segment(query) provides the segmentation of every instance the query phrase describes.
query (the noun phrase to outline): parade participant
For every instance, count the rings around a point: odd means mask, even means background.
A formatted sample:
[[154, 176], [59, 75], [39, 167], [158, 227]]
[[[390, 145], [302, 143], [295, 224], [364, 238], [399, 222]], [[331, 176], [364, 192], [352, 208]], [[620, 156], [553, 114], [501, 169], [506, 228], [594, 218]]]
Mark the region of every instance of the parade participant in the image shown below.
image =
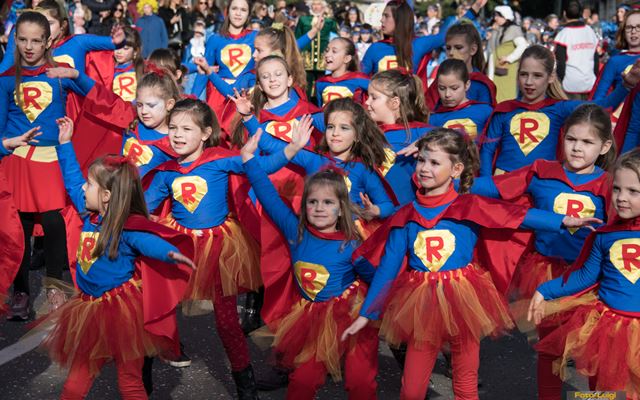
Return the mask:
[[366, 74], [359, 72], [359, 62], [355, 46], [351, 40], [342, 38], [335, 38], [329, 42], [324, 55], [326, 70], [331, 74], [317, 79], [315, 91], [317, 104], [323, 107], [330, 101], [338, 98], [353, 97], [357, 102], [362, 103], [365, 101], [370, 78]]
[[[478, 399], [477, 378], [479, 363], [479, 342], [485, 336], [496, 336], [513, 326], [505, 303], [488, 272], [474, 261], [475, 250], [482, 235], [481, 228], [514, 229], [520, 226], [558, 231], [563, 226], [579, 226], [591, 220], [567, 217], [548, 218], [547, 213], [472, 195], [465, 195], [471, 186], [478, 162], [476, 146], [467, 136], [449, 129], [438, 128], [420, 140], [416, 174], [421, 187], [417, 194], [417, 200], [405, 206], [373, 234], [354, 254], [353, 259], [357, 262], [365, 258], [378, 268], [357, 319], [342, 335], [343, 340], [367, 326], [370, 319], [382, 318], [381, 335], [392, 345], [408, 344], [400, 399], [424, 399], [435, 360], [444, 342], [450, 342], [453, 365], [453, 390], [457, 398]], [[512, 268], [511, 260], [496, 259], [484, 265], [499, 276]], [[459, 178], [458, 192], [454, 189], [453, 180]], [[409, 268], [402, 268], [405, 257]]]
[[[176, 332], [175, 308], [186, 285], [193, 263], [190, 258], [193, 248], [188, 237], [149, 221], [141, 184], [135, 167], [121, 156], [109, 156], [96, 160], [89, 169], [88, 181], [83, 178], [70, 141], [73, 131], [73, 122], [67, 117], [56, 120], [59, 125], [59, 144], [56, 148], [64, 175], [65, 186], [74, 205], [83, 218], [82, 234], [78, 249], [78, 265], [74, 270], [75, 282], [80, 292], [39, 324], [45, 328], [52, 321], [53, 327], [42, 343], [53, 360], [69, 369], [60, 399], [83, 399], [88, 393], [94, 379], [107, 362], [114, 361], [117, 369], [119, 390], [123, 398], [147, 398], [142, 382], [141, 372], [144, 356], [160, 353], [169, 354], [176, 349]], [[148, 265], [139, 265], [141, 256]], [[149, 308], [142, 306], [151, 301]]]
[[[618, 215], [613, 222], [600, 228], [588, 237], [577, 260], [566, 275], [540, 285], [533, 297], [529, 311], [529, 319], [539, 324], [546, 315], [545, 310], [550, 300], [578, 294], [596, 285], [598, 298], [586, 305], [576, 309], [569, 320], [535, 346], [539, 353], [560, 359], [555, 366], [561, 377], [566, 378], [565, 368], [568, 358], [574, 359], [576, 371], [589, 377], [589, 385], [592, 390], [605, 391], [625, 391], [628, 398], [637, 398], [640, 394], [636, 355], [640, 350], [637, 343], [639, 306], [637, 289], [634, 285], [637, 279], [635, 267], [637, 260], [638, 233], [640, 210], [636, 196], [640, 189], [640, 151], [634, 150], [620, 157], [613, 171], [613, 187], [611, 201]], [[562, 395], [559, 389], [553, 398], [558, 398]]]
[[3, 169], [23, 226], [25, 245], [20, 269], [14, 282], [14, 297], [12, 301], [12, 311], [8, 319], [26, 320], [29, 316], [29, 274], [32, 232], [37, 218], [45, 233], [45, 262], [48, 278], [45, 282], [50, 309], [58, 308], [66, 299], [54, 281], [61, 279], [67, 262], [65, 223], [60, 211], [66, 205], [66, 195], [54, 147], [58, 142], [58, 127], [54, 120], [65, 115], [66, 98], [69, 91], [85, 96], [94, 84], [88, 77], [71, 68], [57, 66], [51, 57], [51, 47], [50, 24], [41, 13], [27, 11], [21, 14], [16, 24], [16, 64], [0, 76], [0, 125], [5, 137], [19, 136], [30, 129], [39, 126], [43, 134], [38, 143], [19, 148], [3, 161]]
[[[171, 211], [163, 220], [164, 224], [193, 238], [196, 250], [194, 261], [197, 269], [191, 278], [185, 297], [188, 301], [211, 300], [214, 305], [215, 325], [231, 365], [232, 373], [240, 399], [255, 399], [256, 393], [253, 371], [250, 363], [248, 346], [239, 323], [237, 311], [237, 296], [239, 289], [256, 290], [261, 284], [258, 261], [259, 248], [256, 242], [230, 211], [229, 199], [236, 195], [229, 190], [229, 175], [243, 172], [242, 160], [236, 152], [218, 147], [220, 129], [214, 114], [206, 104], [198, 100], [185, 99], [178, 102], [171, 112], [169, 119], [169, 142], [177, 158], [158, 167], [147, 178], [150, 183], [144, 195], [150, 210], [163, 211], [162, 203], [169, 198]], [[267, 171], [273, 172], [283, 167], [287, 162], [285, 157], [269, 157], [270, 164], [264, 166]]]
[[[340, 335], [355, 317], [365, 294], [365, 282], [369, 282], [374, 271], [368, 263], [352, 264], [351, 255], [361, 239], [353, 220], [358, 212], [352, 205], [344, 175], [332, 168], [322, 170], [308, 177], [303, 193], [300, 217], [283, 202], [267, 176], [253, 157], [257, 144], [254, 140], [254, 146], [245, 145], [242, 152], [246, 172], [258, 199], [287, 240], [290, 257], [279, 269], [262, 270], [265, 279], [266, 293], [265, 307], [269, 312], [263, 314], [269, 326], [275, 333], [274, 347], [282, 364], [292, 369], [287, 390], [287, 399], [313, 399], [329, 373], [336, 381], [342, 378], [341, 363], [344, 357], [345, 388], [351, 399], [376, 399], [377, 351], [377, 331], [373, 328], [366, 329], [349, 342], [340, 342]], [[311, 125], [308, 120], [294, 128], [293, 138], [297, 138], [306, 132], [306, 137], [292, 140], [299, 150], [304, 147], [311, 133]]]
[[[555, 75], [554, 68], [555, 61], [552, 53], [542, 46], [534, 45], [525, 50], [520, 61], [518, 76], [518, 85], [523, 98], [501, 103], [496, 107], [487, 127], [486, 136], [481, 139], [481, 159], [480, 176], [488, 176], [494, 173], [508, 172], [530, 164], [537, 159], [555, 160], [557, 158], [560, 130], [565, 120], [577, 106], [582, 105], [582, 101], [566, 101], [566, 97]], [[594, 102], [606, 108], [618, 106], [629, 92], [625, 85], [620, 85], [605, 98]], [[631, 87], [635, 86], [634, 82], [627, 82]], [[635, 79], [631, 70], [628, 76]]]
[[115, 62], [112, 84], [113, 91], [125, 101], [133, 101], [136, 97], [136, 90], [137, 84], [144, 72], [144, 61], [142, 57], [140, 36], [136, 30], [130, 27], [124, 27], [125, 39], [124, 46], [118, 49], [113, 52], [113, 58]]

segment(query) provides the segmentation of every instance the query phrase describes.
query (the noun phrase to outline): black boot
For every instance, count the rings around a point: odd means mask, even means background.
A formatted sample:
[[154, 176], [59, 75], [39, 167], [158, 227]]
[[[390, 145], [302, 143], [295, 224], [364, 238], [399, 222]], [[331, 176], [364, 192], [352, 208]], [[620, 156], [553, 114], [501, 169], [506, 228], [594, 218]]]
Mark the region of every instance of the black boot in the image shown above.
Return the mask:
[[264, 290], [262, 287], [259, 292], [250, 292], [246, 294], [244, 312], [242, 313], [241, 324], [242, 329], [245, 335], [249, 334], [253, 331], [261, 327], [262, 325], [260, 314], [262, 308], [264, 297]]
[[258, 390], [263, 391], [273, 391], [282, 388], [287, 387], [288, 383], [288, 378], [290, 371], [281, 367], [273, 366], [266, 374], [262, 374], [256, 381]]
[[236, 385], [239, 400], [259, 400], [258, 396], [257, 391], [254, 373], [251, 364], [243, 370], [239, 371], [232, 371], [232, 375]]
[[407, 349], [407, 345], [403, 343], [397, 348], [390, 346], [389, 347], [401, 371], [403, 371], [406, 357]]
[[142, 370], [142, 378], [144, 387], [148, 397], [153, 391], [152, 373], [153, 361], [154, 359], [151, 357], [144, 357], [144, 362]]

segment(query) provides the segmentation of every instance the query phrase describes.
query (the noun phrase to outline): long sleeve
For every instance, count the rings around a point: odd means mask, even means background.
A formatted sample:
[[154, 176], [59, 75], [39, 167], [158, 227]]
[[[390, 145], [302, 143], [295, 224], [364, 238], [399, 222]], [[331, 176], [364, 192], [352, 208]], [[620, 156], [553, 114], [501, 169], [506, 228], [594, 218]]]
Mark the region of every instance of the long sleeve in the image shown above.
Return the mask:
[[567, 50], [565, 46], [556, 42], [555, 52], [556, 64], [556, 72], [557, 76], [560, 81], [564, 80], [565, 73], [566, 69], [567, 54]]
[[608, 108], [615, 109], [624, 101], [625, 97], [629, 94], [629, 90], [622, 84], [620, 84], [608, 95], [604, 98], [595, 100], [594, 103], [604, 108]]
[[495, 155], [502, 139], [502, 119], [500, 115], [494, 114], [494, 116], [490, 119], [487, 131], [486, 139], [482, 144], [480, 151], [480, 176], [489, 176], [493, 175], [493, 164]]
[[383, 183], [380, 177], [374, 171], [368, 171], [369, 176], [365, 181], [365, 190], [371, 201], [380, 208], [380, 214], [379, 218], [385, 218], [391, 215], [395, 210], [393, 203], [386, 191]]
[[365, 53], [361, 62], [361, 71], [366, 74], [371, 75], [375, 68], [375, 59], [374, 61], [376, 47], [375, 43], [370, 46]]
[[613, 63], [609, 62], [604, 67], [600, 76], [593, 96], [593, 100], [596, 100], [604, 98], [613, 84], [614, 81], [615, 67]]
[[255, 135], [260, 127], [260, 125], [257, 118], [256, 117], [252, 115], [250, 119], [246, 120], [242, 119], [244, 125], [248, 132], [249, 136], [251, 136]]
[[288, 241], [297, 241], [297, 236], [298, 218], [293, 212], [282, 200], [265, 172], [260, 165], [255, 157], [244, 164], [246, 174], [251, 184], [258, 199], [272, 220], [278, 227]]
[[85, 192], [82, 187], [86, 182], [83, 176], [74, 151], [72, 142], [67, 143], [56, 146], [56, 149], [60, 166], [64, 180], [65, 188], [77, 211], [81, 213], [86, 211]]
[[514, 38], [514, 43], [516, 47], [510, 54], [505, 57], [509, 63], [514, 63], [519, 60], [522, 55], [526, 49], [529, 45], [524, 36]]
[[376, 269], [363, 257], [361, 257], [353, 263], [356, 272], [364, 282], [370, 285], [375, 275]]
[[83, 96], [86, 96], [96, 83], [90, 77], [83, 73], [83, 71], [79, 71], [79, 76], [76, 78], [70, 81], [71, 82], [70, 86], [71, 90]]
[[[622, 154], [633, 149], [640, 144], [640, 118], [635, 117], [630, 117], [628, 126], [626, 132], [624, 136], [624, 143], [622, 149], [620, 153]], [[632, 105], [631, 116], [640, 115], [640, 96], [636, 95], [633, 100]]]
[[160, 205], [170, 194], [170, 190], [165, 182], [161, 173], [156, 173], [151, 183], [147, 189], [144, 194], [148, 209], [153, 213]]
[[324, 113], [320, 112], [311, 115], [312, 119], [312, 125], [319, 131], [323, 133], [327, 130], [326, 129], [324, 119]]
[[309, 37], [308, 32], [297, 38], [296, 42], [299, 50], [301, 51], [311, 44], [312, 40], [313, 39]]
[[115, 50], [116, 46], [114, 45], [110, 36], [103, 36], [88, 34], [83, 34], [79, 35], [75, 35], [73, 39], [79, 47], [83, 49], [87, 52], [89, 51], [104, 50]]
[[589, 257], [583, 266], [579, 269], [571, 273], [566, 283], [563, 284], [563, 276], [542, 284], [538, 287], [538, 291], [544, 296], [545, 300], [550, 300], [574, 294], [586, 289], [595, 284], [598, 280], [600, 276], [602, 268], [603, 256], [600, 237], [596, 237]]
[[376, 271], [365, 300], [360, 311], [360, 315], [370, 319], [378, 319], [385, 303], [385, 299], [393, 281], [397, 276], [407, 251], [407, 235], [405, 229], [393, 229], [390, 233], [385, 245], [384, 254]]
[[482, 176], [480, 177], [474, 178], [474, 181], [470, 191], [471, 193], [476, 194], [487, 197], [494, 198], [501, 198], [500, 194], [494, 182], [493, 177], [489, 176]]
[[[0, 132], [5, 132], [7, 127], [8, 111], [10, 101], [13, 101], [12, 95], [12, 91], [9, 91], [9, 88], [4, 85], [0, 85]], [[8, 82], [4, 81], [1, 83], [5, 84]]]
[[167, 255], [171, 252], [179, 253], [179, 250], [171, 244], [158, 236], [148, 232], [128, 231], [123, 235], [123, 239], [133, 248], [143, 256], [159, 260], [168, 263], [176, 263]]
[[4, 72], [14, 65], [15, 38], [15, 25], [11, 30], [9, 35], [8, 40], [3, 57], [0, 63], [0, 73]]
[[213, 84], [218, 91], [226, 97], [234, 95], [234, 88], [239, 91], [243, 89], [248, 89], [252, 87], [255, 83], [255, 79], [245, 76], [245, 74], [241, 75], [233, 84], [228, 83], [216, 73], [211, 73], [208, 77], [209, 81]]
[[549, 211], [534, 208], [530, 208], [527, 212], [521, 226], [521, 228], [539, 231], [558, 232], [562, 229], [562, 222], [565, 216]]
[[[260, 166], [267, 174], [271, 174], [279, 170], [288, 164], [288, 161], [283, 151], [280, 151], [268, 156], [259, 156], [253, 157], [258, 160]], [[241, 156], [235, 156], [222, 159], [215, 163], [228, 172], [240, 174], [245, 172], [245, 171]]]

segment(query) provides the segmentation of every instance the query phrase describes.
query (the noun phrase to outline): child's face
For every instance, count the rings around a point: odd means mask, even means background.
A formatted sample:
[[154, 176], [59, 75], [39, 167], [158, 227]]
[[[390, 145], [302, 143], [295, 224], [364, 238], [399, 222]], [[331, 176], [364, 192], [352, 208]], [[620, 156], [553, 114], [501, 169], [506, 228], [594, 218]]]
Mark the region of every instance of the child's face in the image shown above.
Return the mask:
[[360, 38], [361, 41], [366, 43], [367, 42], [371, 39], [371, 34], [369, 33], [361, 33]]
[[588, 123], [574, 124], [568, 129], [564, 136], [565, 167], [572, 172], [579, 173], [589, 173], [593, 171], [595, 163], [599, 156], [607, 153], [612, 145], [612, 141], [603, 142]]
[[137, 114], [140, 121], [145, 127], [152, 129], [157, 129], [166, 126], [166, 120], [168, 113], [173, 106], [174, 102], [173, 99], [166, 101], [161, 97], [154, 88], [145, 87], [137, 90], [136, 95], [136, 102]]
[[133, 47], [126, 44], [125, 46], [114, 51], [114, 59], [117, 64], [122, 64], [130, 62], [134, 59], [136, 55]]
[[628, 44], [628, 48], [635, 48], [640, 47], [640, 14], [633, 14], [627, 19], [625, 27], [625, 38]]
[[143, 7], [143, 11], [144, 15], [149, 16], [153, 14], [153, 9], [151, 5], [147, 4], [146, 3]]
[[246, 0], [233, 0], [229, 7], [229, 14], [227, 18], [229, 18], [230, 25], [236, 28], [242, 28], [247, 20], [249, 13], [249, 6]]
[[385, 35], [393, 36], [395, 28], [395, 22], [392, 11], [389, 7], [385, 7], [381, 19], [381, 32]]
[[522, 60], [518, 74], [518, 83], [524, 102], [533, 103], [544, 99], [548, 87], [555, 79], [555, 75], [549, 75], [541, 61], [532, 57], [528, 57]]
[[325, 52], [325, 58], [326, 70], [327, 70], [332, 72], [338, 70], [342, 67], [346, 67], [352, 59], [352, 56], [346, 54], [346, 46], [342, 40], [332, 40], [328, 45]]
[[318, 231], [326, 233], [335, 232], [339, 216], [341, 215], [340, 203], [334, 189], [326, 185], [314, 185], [310, 190], [305, 204], [307, 220], [310, 225]]
[[399, 99], [395, 98], [391, 98], [379, 89], [376, 84], [372, 82], [369, 86], [368, 93], [369, 91], [369, 96], [366, 101], [366, 104], [369, 114], [374, 121], [380, 123], [395, 123], [398, 116], [392, 107], [395, 105], [394, 101], [399, 103]]
[[286, 95], [292, 83], [292, 78], [288, 73], [282, 62], [275, 60], [271, 60], [261, 66], [258, 72], [259, 83], [261, 90], [265, 93], [268, 98], [273, 99], [279, 98]]
[[265, 37], [259, 36], [254, 39], [254, 51], [252, 55], [253, 58], [256, 63], [274, 52], [267, 38]]
[[353, 145], [357, 137], [356, 132], [352, 124], [353, 120], [353, 115], [351, 112], [343, 111], [335, 111], [329, 115], [325, 133], [325, 138], [328, 146], [333, 156], [339, 159], [344, 160], [348, 159]]
[[445, 46], [447, 58], [457, 59], [462, 61], [468, 64], [472, 58], [478, 50], [476, 45], [469, 45], [466, 40], [465, 36], [461, 35], [455, 35], [448, 38]]
[[437, 80], [437, 88], [441, 102], [443, 106], [451, 108], [459, 105], [466, 100], [466, 92], [470, 85], [470, 81], [464, 82], [454, 73], [439, 76]]
[[102, 189], [96, 181], [92, 173], [89, 173], [86, 181], [82, 188], [85, 193], [85, 206], [87, 210], [100, 213], [104, 213], [110, 197], [110, 191]]
[[51, 16], [51, 14], [48, 10], [41, 13], [47, 18], [47, 19], [49, 23], [51, 33], [51, 37], [53, 41], [60, 39], [61, 33], [61, 25], [59, 21]]
[[634, 218], [640, 215], [640, 181], [636, 172], [627, 168], [618, 168], [614, 173], [614, 178], [612, 196], [612, 200], [617, 213], [621, 218], [626, 219]]
[[185, 162], [194, 161], [200, 154], [204, 148], [204, 145], [211, 135], [212, 131], [211, 127], [203, 129], [195, 123], [191, 114], [187, 113], [174, 113], [169, 122], [169, 138], [172, 149], [178, 154], [181, 161]]
[[21, 57], [23, 66], [36, 66], [40, 65], [44, 62], [45, 52], [52, 40], [46, 40], [44, 30], [37, 24], [29, 22], [25, 22], [20, 24], [16, 31], [16, 46]]
[[463, 163], [453, 163], [450, 155], [436, 146], [432, 146], [431, 148], [420, 152], [418, 156], [416, 167], [416, 175], [420, 185], [427, 193], [434, 192], [444, 193], [449, 186], [453, 179], [458, 178], [464, 169]]

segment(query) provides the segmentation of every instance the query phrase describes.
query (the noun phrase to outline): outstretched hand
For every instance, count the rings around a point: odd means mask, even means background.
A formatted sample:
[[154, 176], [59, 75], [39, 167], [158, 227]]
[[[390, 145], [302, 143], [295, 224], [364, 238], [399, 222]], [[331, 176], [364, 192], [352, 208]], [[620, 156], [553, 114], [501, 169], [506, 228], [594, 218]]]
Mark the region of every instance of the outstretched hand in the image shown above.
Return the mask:
[[380, 208], [372, 202], [369, 198], [367, 194], [359, 193], [362, 202], [363, 208], [362, 212], [363, 218], [369, 221], [380, 216]]
[[343, 333], [341, 336], [341, 341], [347, 340], [350, 336], [355, 335], [361, 330], [367, 326], [369, 319], [360, 315]]
[[188, 266], [193, 270], [197, 269], [196, 268], [195, 265], [191, 259], [182, 254], [178, 252], [171, 251], [168, 253], [168, 257], [178, 263], [184, 264]]
[[259, 141], [261, 136], [263, 132], [262, 129], [258, 129], [256, 133], [252, 136], [249, 139], [241, 149], [241, 155], [243, 162], [246, 162], [253, 158], [258, 147]]
[[59, 140], [58, 140], [60, 144], [64, 144], [70, 142], [73, 135], [73, 131], [74, 127], [73, 121], [67, 116], [57, 119], [56, 122], [59, 128]]
[[411, 157], [409, 156], [417, 157], [419, 150], [417, 146], [417, 140], [406, 147], [400, 150], [396, 153], [398, 156], [402, 156]]
[[229, 99], [235, 103], [237, 111], [243, 116], [247, 116], [251, 115], [253, 107], [250, 100], [248, 96], [248, 92], [244, 89], [240, 92], [234, 87], [234, 96], [228, 95]]
[[622, 72], [623, 83], [625, 87], [629, 89], [633, 89], [640, 81], [640, 59], [635, 62], [630, 70], [626, 73]]
[[11, 138], [7, 138], [2, 140], [2, 144], [5, 149], [12, 151], [19, 147], [28, 145], [38, 143], [38, 140], [33, 139], [42, 134], [40, 125], [31, 129], [19, 136]]
[[206, 75], [210, 75], [212, 72], [212, 70], [208, 62], [205, 57], [194, 57], [193, 62], [197, 65], [198, 69], [198, 72]]
[[594, 217], [579, 218], [577, 217], [565, 216], [562, 221], [564, 227], [569, 228], [580, 228], [584, 227], [594, 231], [597, 229], [592, 225], [600, 225], [604, 222], [602, 220]]
[[79, 71], [75, 69], [71, 68], [61, 67], [56, 67], [47, 69], [46, 74], [48, 78], [53, 79], [65, 79], [63, 78], [76, 79], [79, 75]]
[[546, 303], [543, 296], [540, 292], [536, 291], [534, 295], [531, 300], [527, 316], [528, 321], [533, 321], [537, 326], [541, 322], [544, 317], [544, 311]]

